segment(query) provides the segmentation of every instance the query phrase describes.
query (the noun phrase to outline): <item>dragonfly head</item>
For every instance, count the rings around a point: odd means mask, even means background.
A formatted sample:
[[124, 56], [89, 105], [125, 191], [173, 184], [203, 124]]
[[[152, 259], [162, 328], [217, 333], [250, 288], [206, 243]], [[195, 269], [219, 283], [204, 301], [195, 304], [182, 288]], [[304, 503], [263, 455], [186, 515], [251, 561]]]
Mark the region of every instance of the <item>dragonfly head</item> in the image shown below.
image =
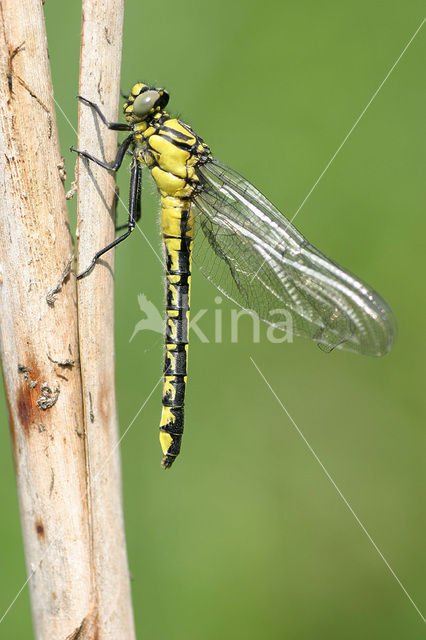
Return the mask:
[[148, 119], [157, 112], [162, 111], [167, 104], [169, 99], [169, 95], [167, 91], [161, 88], [150, 87], [143, 83], [136, 83], [132, 88], [127, 100], [123, 106], [123, 112], [128, 122], [133, 123], [141, 122]]

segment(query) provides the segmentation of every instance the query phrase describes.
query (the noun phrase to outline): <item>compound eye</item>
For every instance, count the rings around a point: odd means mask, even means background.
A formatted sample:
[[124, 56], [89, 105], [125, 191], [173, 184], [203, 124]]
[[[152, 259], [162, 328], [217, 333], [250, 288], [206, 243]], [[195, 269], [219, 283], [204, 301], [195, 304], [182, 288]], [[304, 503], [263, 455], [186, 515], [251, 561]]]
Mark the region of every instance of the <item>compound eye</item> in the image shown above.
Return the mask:
[[132, 110], [134, 115], [138, 118], [144, 118], [151, 110], [153, 108], [160, 97], [159, 92], [154, 90], [149, 90], [140, 94], [134, 101]]

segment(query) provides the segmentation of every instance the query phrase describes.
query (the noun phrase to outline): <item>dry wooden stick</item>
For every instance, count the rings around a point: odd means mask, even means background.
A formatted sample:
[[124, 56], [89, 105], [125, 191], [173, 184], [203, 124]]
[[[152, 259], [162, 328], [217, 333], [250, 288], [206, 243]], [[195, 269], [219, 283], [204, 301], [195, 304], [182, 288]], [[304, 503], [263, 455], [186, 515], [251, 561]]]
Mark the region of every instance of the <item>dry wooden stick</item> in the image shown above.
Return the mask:
[[[135, 637], [133, 623], [121, 500], [121, 478], [115, 393], [113, 278], [114, 250], [104, 255], [91, 272], [79, 282], [78, 308], [81, 369], [82, 373], [85, 424], [88, 452], [88, 475], [92, 510], [91, 529], [93, 561], [96, 567], [94, 587], [100, 638], [116, 638], [131, 640]], [[117, 120], [120, 91], [120, 70], [124, 0], [83, 0], [82, 21], [82, 38], [79, 94], [97, 104], [109, 120]], [[92, 162], [79, 159], [78, 174], [78, 227], [79, 231], [78, 264], [80, 272], [88, 267], [95, 253], [114, 239], [115, 179], [110, 173]], [[79, 103], [79, 148], [90, 152], [96, 157], [109, 161], [114, 158], [117, 150], [117, 133], [107, 129], [98, 116], [89, 106]]]
[[[79, 640], [119, 638], [133, 640], [134, 634], [122, 516], [113, 368], [111, 271], [82, 283], [80, 292], [81, 370], [78, 341], [75, 281], [71, 273], [73, 258], [63, 187], [63, 163], [60, 157], [42, 8], [40, 0], [0, 1], [0, 149], [0, 183], [4, 188], [0, 202], [0, 345], [8, 407], [36, 640]], [[83, 3], [82, 85], [106, 91], [99, 101], [111, 94], [114, 108], [118, 100], [117, 62], [121, 49], [122, 3], [105, 3], [100, 14], [93, 2]], [[102, 215], [99, 205], [85, 201], [82, 208], [80, 254], [82, 262], [113, 232], [111, 221], [95, 219], [93, 227], [85, 212]], [[99, 176], [97, 196], [105, 193], [105, 203], [113, 199], [114, 186], [106, 172]], [[108, 131], [105, 153], [114, 154], [116, 144]], [[94, 183], [85, 186], [80, 174], [80, 189], [92, 189]], [[82, 374], [85, 387], [83, 420]], [[90, 235], [94, 227], [100, 235]], [[87, 126], [93, 131], [93, 118]]]
[[0, 181], [2, 190], [0, 201], [0, 335], [1, 351], [32, 608], [35, 637], [40, 640], [54, 640], [71, 636], [87, 617], [93, 606], [93, 587], [88, 505], [86, 487], [85, 445], [78, 347], [75, 280], [70, 274], [73, 257], [61, 172], [62, 165], [58, 143], [42, 5], [38, 0], [1, 0], [0, 7]]

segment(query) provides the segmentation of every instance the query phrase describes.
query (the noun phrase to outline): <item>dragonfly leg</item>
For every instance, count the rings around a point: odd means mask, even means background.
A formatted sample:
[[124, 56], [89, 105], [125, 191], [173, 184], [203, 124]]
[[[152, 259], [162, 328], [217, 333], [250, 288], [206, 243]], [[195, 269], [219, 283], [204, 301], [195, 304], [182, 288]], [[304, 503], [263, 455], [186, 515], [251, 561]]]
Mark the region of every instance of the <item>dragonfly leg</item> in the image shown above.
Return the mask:
[[141, 180], [141, 167], [138, 161], [134, 159], [131, 169], [130, 191], [129, 202], [129, 214], [126, 232], [117, 238], [95, 254], [88, 268], [77, 275], [77, 279], [80, 279], [87, 275], [93, 268], [100, 257], [108, 251], [116, 246], [127, 238], [133, 230], [136, 222], [140, 217], [141, 213], [140, 202]]
[[[134, 211], [134, 222], [135, 224], [140, 220], [141, 216], [141, 195], [142, 173], [141, 167], [140, 163], [135, 160], [133, 161], [136, 165], [137, 169], [132, 166], [131, 178], [130, 185], [129, 208], [129, 216], [132, 206]], [[115, 231], [118, 231], [128, 227], [129, 223], [127, 223], [116, 227]], [[133, 169], [137, 175], [133, 176]]]
[[132, 142], [133, 138], [133, 134], [130, 134], [120, 145], [118, 149], [117, 154], [113, 162], [107, 163], [95, 157], [88, 152], [76, 149], [72, 145], [69, 150], [75, 152], [80, 156], [94, 162], [105, 169], [113, 171], [117, 171], [120, 167], [127, 151]]
[[84, 104], [93, 108], [99, 116], [107, 128], [112, 130], [125, 131], [131, 131], [133, 126], [125, 123], [113, 122], [108, 121], [102, 112], [97, 104], [79, 95], [76, 97]]

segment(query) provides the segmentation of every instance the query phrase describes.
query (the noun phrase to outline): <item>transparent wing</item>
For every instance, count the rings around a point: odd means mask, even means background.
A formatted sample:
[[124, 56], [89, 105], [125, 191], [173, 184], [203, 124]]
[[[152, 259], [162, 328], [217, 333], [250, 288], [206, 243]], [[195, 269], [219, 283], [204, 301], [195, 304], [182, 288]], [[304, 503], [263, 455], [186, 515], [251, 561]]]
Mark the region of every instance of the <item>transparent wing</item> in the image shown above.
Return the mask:
[[281, 330], [289, 330], [288, 317], [294, 334], [317, 341], [324, 350], [339, 348], [358, 353], [376, 356], [386, 354], [393, 344], [396, 327], [391, 310], [378, 293], [330, 260], [306, 240], [284, 216], [252, 185], [235, 171], [213, 159], [197, 168], [201, 189], [193, 198], [194, 216], [194, 234], [193, 253], [194, 261], [207, 278], [225, 295], [243, 308], [256, 312], [263, 321]]

